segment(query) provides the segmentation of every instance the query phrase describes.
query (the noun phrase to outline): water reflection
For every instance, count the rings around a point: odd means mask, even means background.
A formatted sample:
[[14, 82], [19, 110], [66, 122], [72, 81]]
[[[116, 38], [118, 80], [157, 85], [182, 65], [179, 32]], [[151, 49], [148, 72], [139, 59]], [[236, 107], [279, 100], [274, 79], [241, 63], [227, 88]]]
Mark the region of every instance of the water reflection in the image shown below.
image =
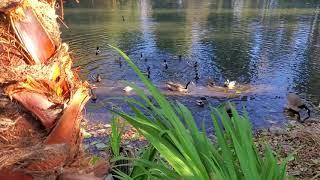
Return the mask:
[[[274, 90], [250, 96], [243, 101], [239, 99], [232, 99], [240, 106], [245, 105], [251, 116], [254, 126], [266, 126], [271, 120], [280, 123], [287, 119], [282, 112], [287, 91], [294, 91], [302, 94], [315, 104], [319, 104], [320, 96], [318, 89], [320, 85], [320, 71], [318, 66], [319, 58], [319, 21], [316, 1], [303, 0], [298, 2], [274, 0], [173, 0], [127, 0], [117, 1], [89, 0], [74, 4], [70, 1], [67, 6], [65, 21], [71, 29], [64, 29], [62, 36], [68, 42], [77, 59], [75, 66], [82, 66], [82, 77], [87, 78], [97, 73], [102, 74], [104, 87], [119, 86], [119, 80], [138, 81], [137, 77], [125, 63], [120, 67], [116, 60], [120, 57], [106, 45], [111, 44], [122, 49], [132, 57], [136, 63], [142, 70], [146, 70], [147, 66], [151, 66], [151, 80], [159, 85], [170, 79], [184, 83], [196, 76], [192, 66], [197, 61], [200, 79], [197, 86], [206, 86], [207, 80], [211, 79], [219, 83], [227, 79], [236, 80], [244, 84], [273, 86]], [[182, 98], [178, 96], [171, 96], [171, 99], [177, 99], [181, 101], [194, 111], [199, 122], [209, 117], [208, 110], [196, 106], [194, 102], [197, 97]], [[94, 51], [97, 45], [103, 48], [100, 56], [95, 56]], [[109, 93], [100, 92], [101, 99], [113, 95], [111, 90]], [[98, 118], [106, 116], [103, 109], [93, 110], [100, 113]], [[168, 62], [168, 70], [163, 68], [162, 63], [165, 58]], [[216, 104], [225, 100], [211, 98], [212, 103]], [[178, 60], [178, 55], [182, 55], [182, 61]], [[139, 54], [143, 52], [143, 59]], [[280, 95], [280, 99], [274, 98]]]

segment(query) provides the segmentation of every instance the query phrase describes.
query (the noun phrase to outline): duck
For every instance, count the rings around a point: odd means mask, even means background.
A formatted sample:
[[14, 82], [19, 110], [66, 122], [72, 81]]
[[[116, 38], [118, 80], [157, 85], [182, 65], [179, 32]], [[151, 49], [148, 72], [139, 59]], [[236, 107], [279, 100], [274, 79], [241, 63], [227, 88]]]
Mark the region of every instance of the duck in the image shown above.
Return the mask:
[[201, 107], [204, 107], [208, 102], [207, 98], [205, 97], [200, 97], [200, 99], [198, 100], [196, 100], [196, 104]]
[[151, 74], [150, 69], [151, 69], [149, 65], [147, 68], [147, 71], [142, 73], [146, 75], [147, 75], [147, 76], [150, 80], [150, 76]]
[[96, 56], [100, 54], [101, 50], [100, 52], [100, 47], [98, 45], [96, 48]]
[[227, 87], [229, 89], [234, 89], [236, 85], [236, 81], [229, 81], [229, 79], [227, 79], [224, 83], [224, 87]]
[[122, 67], [122, 63], [121, 58], [120, 56], [118, 60], [115, 60], [115, 62], [119, 64], [120, 68]]
[[198, 62], [196, 61], [193, 67], [194, 67], [196, 70], [198, 66]]
[[180, 62], [182, 59], [182, 55], [179, 55], [178, 58]]
[[215, 82], [213, 80], [209, 79], [207, 83], [208, 86], [210, 87], [214, 87], [215, 86]]
[[184, 92], [188, 92], [188, 87], [191, 82], [190, 80], [185, 86], [184, 86], [178, 83], [175, 83], [170, 81], [166, 83], [168, 90], [173, 91]]
[[167, 61], [168, 60], [164, 59], [163, 64], [164, 68], [167, 69], [168, 69], [168, 66]]
[[[297, 120], [302, 123], [309, 118], [310, 118], [310, 114], [311, 112], [309, 108], [308, 108], [304, 102], [301, 97], [294, 93], [289, 93], [287, 97], [287, 110], [288, 110], [296, 115], [297, 115]], [[307, 110], [307, 112], [308, 116], [302, 120], [301, 121], [300, 111], [303, 109]]]
[[124, 15], [123, 17], [122, 15], [122, 20], [125, 21]]
[[102, 80], [101, 76], [102, 75], [98, 74], [97, 75], [95, 78], [96, 82], [101, 82]]
[[196, 72], [195, 75], [195, 79], [197, 82], [200, 78], [198, 72]]
[[122, 90], [125, 91], [127, 93], [131, 92], [133, 89], [132, 87], [128, 86], [127, 86]]
[[140, 54], [140, 58], [143, 58], [143, 53], [141, 52]]
[[93, 88], [90, 89], [91, 95], [91, 99], [93, 103], [96, 103], [97, 99], [97, 97], [93, 90]]

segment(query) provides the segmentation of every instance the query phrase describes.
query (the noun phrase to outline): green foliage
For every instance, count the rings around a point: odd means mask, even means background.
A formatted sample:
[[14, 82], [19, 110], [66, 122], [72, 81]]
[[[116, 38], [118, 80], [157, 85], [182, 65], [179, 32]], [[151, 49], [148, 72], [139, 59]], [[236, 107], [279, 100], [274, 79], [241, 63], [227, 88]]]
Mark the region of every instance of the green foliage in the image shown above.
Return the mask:
[[[187, 179], [205, 180], [214, 179], [222, 180], [227, 179], [268, 180], [283, 180], [287, 178], [286, 171], [287, 160], [280, 163], [267, 145], [263, 156], [260, 156], [253, 141], [251, 125], [247, 116], [241, 116], [231, 105], [233, 117], [230, 119], [224, 108], [213, 109], [211, 114], [217, 140], [217, 144], [213, 144], [212, 142], [203, 131], [199, 130], [191, 113], [186, 107], [178, 102], [174, 103], [170, 103], [160, 92], [140, 71], [127, 55], [117, 48], [113, 47], [120, 53], [141, 79], [155, 101], [153, 104], [141, 88], [131, 84], [135, 92], [140, 98], [140, 100], [135, 100], [131, 98], [126, 98], [127, 103], [134, 113], [134, 116], [121, 111], [115, 112], [119, 115], [133, 126], [149, 141], [152, 146], [144, 152], [142, 156], [134, 161], [133, 168], [131, 175], [117, 174], [124, 179], [176, 179], [180, 178]], [[156, 159], [154, 154], [158, 152], [165, 162]]]
[[111, 128], [112, 128], [110, 144], [111, 146], [111, 150], [114, 156], [120, 156], [121, 137], [123, 130], [124, 127], [120, 125], [119, 120], [119, 119], [114, 116], [112, 117]]

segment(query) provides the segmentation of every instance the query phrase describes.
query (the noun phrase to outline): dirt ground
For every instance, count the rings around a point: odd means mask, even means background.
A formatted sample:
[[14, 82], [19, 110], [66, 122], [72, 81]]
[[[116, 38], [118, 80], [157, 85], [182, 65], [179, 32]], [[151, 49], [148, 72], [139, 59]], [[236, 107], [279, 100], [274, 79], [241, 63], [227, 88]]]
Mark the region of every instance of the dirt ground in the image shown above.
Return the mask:
[[268, 129], [258, 131], [256, 134], [256, 142], [260, 148], [264, 143], [268, 143], [271, 147], [280, 157], [280, 159], [283, 159], [292, 153], [293, 157], [288, 164], [288, 174], [293, 176], [297, 179], [320, 179], [320, 121], [316, 119], [311, 119], [302, 124], [295, 121], [289, 121], [288, 124], [283, 127], [272, 127]]
[[[297, 179], [309, 179], [311, 178], [320, 179], [320, 121], [315, 119], [311, 119], [302, 124], [295, 121], [290, 121], [282, 127], [271, 127], [267, 129], [257, 130], [255, 133], [255, 140], [259, 150], [260, 150], [263, 145], [269, 144], [273, 150], [275, 152], [281, 157], [278, 157], [282, 160], [291, 154], [293, 155], [288, 165], [288, 174], [293, 176]], [[89, 151], [99, 157], [108, 158], [109, 152], [109, 140], [111, 132], [111, 128], [110, 124], [86, 124], [84, 127], [86, 133], [85, 143]], [[130, 126], [127, 126], [122, 136], [122, 143], [128, 148], [134, 150], [147, 145], [146, 140], [141, 136], [138, 133], [135, 129]]]

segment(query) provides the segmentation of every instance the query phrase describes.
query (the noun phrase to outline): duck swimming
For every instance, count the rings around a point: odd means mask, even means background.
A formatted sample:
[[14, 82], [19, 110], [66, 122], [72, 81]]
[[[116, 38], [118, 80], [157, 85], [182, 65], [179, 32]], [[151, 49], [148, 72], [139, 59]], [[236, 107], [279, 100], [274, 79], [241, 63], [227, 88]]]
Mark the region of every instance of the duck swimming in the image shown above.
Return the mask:
[[[303, 101], [297, 94], [293, 93], [289, 93], [287, 97], [287, 109], [298, 116], [297, 119], [298, 121], [303, 123], [306, 119], [310, 118], [310, 114], [311, 112], [309, 108], [307, 107]], [[308, 116], [302, 120], [301, 121], [300, 112], [302, 109], [306, 109], [307, 111]]]
[[173, 91], [184, 92], [188, 92], [188, 87], [191, 82], [190, 80], [185, 86], [184, 86], [178, 83], [175, 83], [170, 81], [166, 83], [168, 90]]
[[196, 104], [201, 107], [204, 107], [207, 103], [208, 105], [208, 101], [206, 97], [202, 97], [198, 100], [196, 100]]
[[151, 69], [149, 65], [147, 68], [147, 71], [142, 73], [146, 75], [147, 75], [147, 76], [150, 80], [150, 76], [151, 74], [150, 69]]
[[93, 88], [90, 89], [91, 95], [91, 99], [93, 103], [96, 103], [97, 99], [97, 97], [93, 90]]
[[164, 59], [163, 64], [164, 68], [167, 69], [168, 69], [168, 66], [167, 61], [168, 60]]
[[127, 86], [122, 90], [126, 92], [127, 92], [127, 93], [132, 91], [134, 89], [132, 88], [133, 87]]
[[100, 48], [101, 47], [97, 46], [96, 51], [96, 55], [99, 55], [101, 51], [100, 52]]
[[227, 87], [229, 89], [234, 89], [236, 85], [236, 81], [229, 81], [229, 79], [227, 79], [224, 83], [224, 87]]
[[96, 79], [95, 77], [96, 82], [101, 82], [102, 80], [101, 75], [99, 74], [97, 74]]

